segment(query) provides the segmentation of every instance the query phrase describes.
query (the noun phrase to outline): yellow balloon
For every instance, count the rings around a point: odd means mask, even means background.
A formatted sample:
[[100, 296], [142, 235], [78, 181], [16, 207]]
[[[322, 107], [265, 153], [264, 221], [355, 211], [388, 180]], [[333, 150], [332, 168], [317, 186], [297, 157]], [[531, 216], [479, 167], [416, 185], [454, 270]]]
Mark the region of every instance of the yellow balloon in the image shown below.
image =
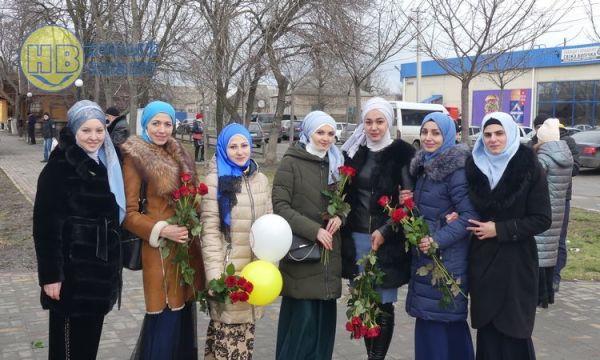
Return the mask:
[[246, 265], [239, 274], [253, 284], [253, 290], [250, 294], [248, 302], [249, 304], [261, 306], [266, 305], [274, 301], [279, 295], [282, 289], [283, 281], [281, 274], [277, 267], [273, 264], [267, 261], [261, 260], [256, 260]]

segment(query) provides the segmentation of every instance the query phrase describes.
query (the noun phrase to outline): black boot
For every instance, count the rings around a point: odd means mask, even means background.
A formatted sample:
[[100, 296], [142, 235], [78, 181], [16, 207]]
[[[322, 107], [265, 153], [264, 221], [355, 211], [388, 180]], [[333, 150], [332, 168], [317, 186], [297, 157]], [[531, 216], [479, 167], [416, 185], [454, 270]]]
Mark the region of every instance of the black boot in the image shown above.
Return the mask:
[[384, 313], [378, 316], [377, 321], [381, 329], [380, 335], [378, 337], [370, 339], [365, 339], [365, 344], [367, 347], [368, 360], [381, 360], [385, 359], [393, 335], [395, 320], [394, 307], [392, 303], [387, 303], [385, 304], [379, 304], [379, 307], [382, 311]]

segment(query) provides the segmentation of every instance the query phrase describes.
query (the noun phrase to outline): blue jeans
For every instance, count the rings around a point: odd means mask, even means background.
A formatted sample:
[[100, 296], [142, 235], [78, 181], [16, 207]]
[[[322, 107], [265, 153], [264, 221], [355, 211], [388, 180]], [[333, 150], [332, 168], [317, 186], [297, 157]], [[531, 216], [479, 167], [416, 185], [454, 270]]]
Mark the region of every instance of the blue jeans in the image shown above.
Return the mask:
[[52, 142], [52, 138], [44, 138], [43, 142], [44, 160], [47, 161], [48, 161], [51, 150]]
[[559, 240], [559, 244], [557, 258], [557, 262], [554, 271], [553, 284], [559, 284], [561, 279], [560, 273], [562, 269], [566, 266], [567, 258], [566, 240], [569, 221], [570, 215], [570, 200], [566, 200], [565, 204], [565, 208], [564, 217]]

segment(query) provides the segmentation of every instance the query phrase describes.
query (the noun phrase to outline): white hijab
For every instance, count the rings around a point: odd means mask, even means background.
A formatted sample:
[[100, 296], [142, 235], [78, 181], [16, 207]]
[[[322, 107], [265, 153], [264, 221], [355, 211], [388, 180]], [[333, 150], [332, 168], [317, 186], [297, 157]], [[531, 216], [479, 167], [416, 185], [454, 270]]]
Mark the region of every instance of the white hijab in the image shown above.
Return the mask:
[[[341, 149], [347, 153], [350, 158], [353, 158], [361, 145], [365, 145], [372, 151], [377, 152], [389, 146], [393, 141], [391, 137], [390, 129], [392, 128], [394, 115], [393, 108], [388, 101], [380, 97], [374, 97], [367, 101], [363, 106], [361, 114], [362, 122], [355, 130], [348, 140], [344, 143]], [[379, 141], [371, 141], [365, 133], [364, 126], [364, 122], [367, 115], [371, 110], [377, 110], [384, 114], [388, 124], [388, 128], [386, 132]]]

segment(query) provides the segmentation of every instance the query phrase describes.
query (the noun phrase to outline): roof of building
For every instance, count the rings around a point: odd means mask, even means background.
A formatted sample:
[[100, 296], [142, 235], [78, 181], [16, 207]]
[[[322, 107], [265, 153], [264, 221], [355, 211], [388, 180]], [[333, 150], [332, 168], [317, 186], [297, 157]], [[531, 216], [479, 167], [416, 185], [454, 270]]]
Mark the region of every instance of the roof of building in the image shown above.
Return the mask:
[[[503, 55], [492, 64], [487, 65], [487, 69], [491, 71], [495, 69], [510, 68], [537, 68], [552, 67], [575, 66], [587, 64], [600, 64], [600, 43], [587, 44], [562, 47], [544, 48], [539, 48], [531, 50], [514, 51]], [[421, 68], [422, 76], [448, 75], [447, 71], [443, 69], [437, 61], [433, 60], [421, 62]], [[400, 74], [401, 78], [407, 78], [416, 77], [416, 62], [411, 63], [401, 64], [401, 69]], [[455, 64], [458, 68], [460, 59], [458, 58], [446, 59], [451, 64]]]

